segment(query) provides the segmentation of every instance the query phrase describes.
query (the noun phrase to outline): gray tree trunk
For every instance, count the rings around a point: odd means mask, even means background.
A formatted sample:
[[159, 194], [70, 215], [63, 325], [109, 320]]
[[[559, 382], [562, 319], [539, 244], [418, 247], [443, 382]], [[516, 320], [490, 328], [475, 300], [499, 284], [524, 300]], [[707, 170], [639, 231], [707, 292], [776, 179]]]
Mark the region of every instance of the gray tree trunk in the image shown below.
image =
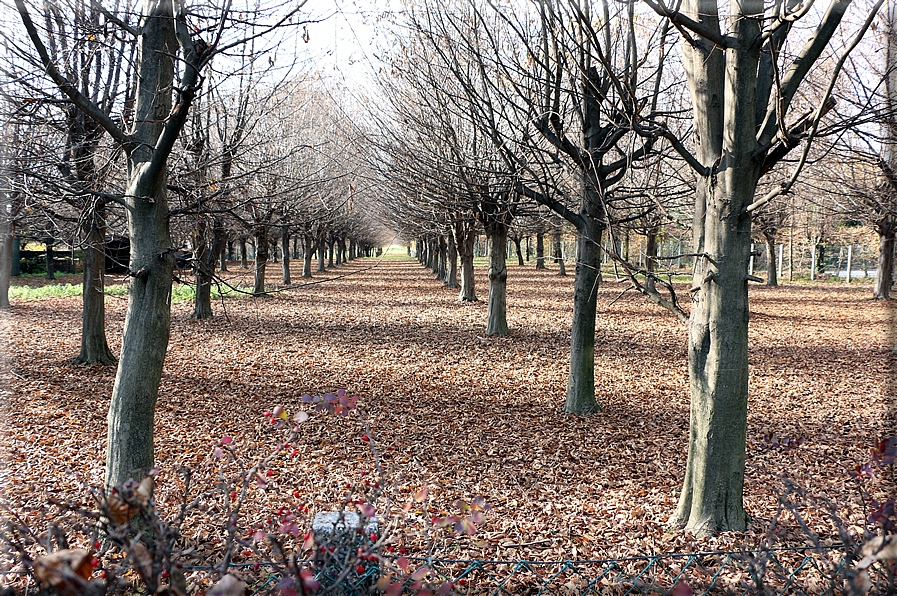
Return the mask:
[[645, 270], [649, 273], [646, 277], [645, 286], [648, 291], [652, 293], [656, 291], [656, 283], [653, 275], [656, 269], [657, 245], [657, 237], [658, 231], [655, 227], [648, 230], [646, 237], [645, 262]]
[[553, 239], [555, 256], [555, 261], [559, 267], [558, 276], [567, 276], [566, 271], [563, 252], [563, 243], [561, 234], [558, 232], [553, 235]]
[[464, 302], [477, 302], [475, 290], [474, 267], [473, 263], [474, 255], [473, 249], [476, 238], [476, 233], [473, 225], [469, 224], [459, 223], [454, 226], [453, 231], [461, 267], [461, 285], [458, 300]]
[[9, 301], [9, 290], [11, 282], [14, 248], [14, 243], [19, 241], [15, 236], [15, 231], [13, 222], [3, 214], [0, 217], [0, 308], [8, 308], [10, 304]]
[[[167, 157], [186, 118], [199, 72], [194, 66], [186, 67], [182, 82], [186, 90], [180, 96], [178, 110], [172, 110], [172, 89], [174, 82], [173, 56], [178, 48], [172, 3], [159, 0], [145, 0], [138, 43], [138, 88], [136, 94], [134, 144], [128, 148], [128, 184], [124, 195], [127, 206], [130, 241], [130, 270], [129, 297], [120, 358], [109, 409], [106, 463], [106, 486], [117, 486], [128, 480], [140, 478], [153, 466], [153, 441], [154, 415], [163, 365], [169, 339], [172, 276], [175, 263], [170, 239], [166, 168]], [[192, 50], [186, 58], [192, 66], [199, 61]], [[164, 125], [166, 136], [160, 139]]]
[[537, 270], [546, 268], [544, 254], [544, 233], [539, 231], [536, 235], [536, 268]]
[[281, 231], [282, 267], [282, 279], [284, 285], [291, 285], [290, 264], [290, 233], [288, 227], [283, 227]]
[[570, 347], [570, 366], [564, 412], [581, 415], [601, 411], [595, 397], [594, 372], [595, 334], [597, 299], [597, 292], [599, 281], [600, 252], [602, 230], [597, 226], [597, 199], [590, 190], [584, 193], [581, 213], [585, 215], [582, 219], [582, 229], [578, 230], [577, 243], [577, 258], [575, 272], [572, 321]]
[[764, 234], [764, 238], [767, 252], [766, 258], [767, 266], [767, 277], [766, 286], [771, 287], [778, 287], [776, 260], [775, 259], [775, 238], [776, 237]]
[[883, 300], [891, 299], [890, 292], [893, 281], [895, 242], [895, 233], [893, 229], [889, 234], [879, 232], [879, 247], [877, 276], [873, 295], [874, 299]]
[[322, 273], [326, 272], [326, 242], [323, 235], [318, 238], [318, 245], [317, 249], [318, 253], [318, 265], [317, 272]]
[[[486, 225], [487, 240], [490, 246], [490, 257], [488, 274], [489, 284], [486, 335], [494, 335], [505, 336], [509, 335], [506, 313], [507, 309], [507, 268], [504, 248], [507, 242], [508, 232], [508, 226], [503, 222], [491, 220]], [[519, 257], [519, 240], [517, 244]]]
[[438, 256], [437, 275], [436, 279], [440, 281], [445, 281], [448, 273], [447, 268], [447, 256], [448, 248], [446, 239], [444, 235], [440, 234], [438, 237]]
[[256, 249], [254, 265], [254, 278], [253, 295], [262, 295], [265, 291], [265, 281], [266, 267], [268, 259], [268, 229], [264, 226], [258, 226], [254, 232]]
[[242, 269], [248, 269], [248, 255], [246, 239], [245, 237], [240, 237], [238, 240], [238, 244], [240, 252], [241, 266]]
[[[521, 249], [521, 244], [522, 238], [518, 237], [512, 237], [511, 239], [514, 245], [516, 251], [516, 255], [518, 260], [518, 266], [524, 266], [525, 264], [524, 258]], [[490, 256], [492, 251], [497, 248], [493, 245], [490, 249]], [[504, 245], [500, 248], [504, 249]], [[487, 237], [487, 243], [489, 240]]]
[[208, 223], [206, 217], [198, 216], [193, 236], [194, 252], [193, 256], [195, 272], [195, 289], [194, 309], [191, 317], [200, 320], [212, 318], [213, 314], [211, 303], [211, 292], [215, 258], [214, 248], [209, 246], [208, 235]]
[[45, 241], [46, 250], [45, 253], [45, 261], [46, 273], [45, 278], [48, 280], [55, 280], [55, 269], [53, 245], [54, 245], [54, 240], [48, 237]]
[[315, 237], [309, 234], [304, 234], [303, 239], [303, 271], [302, 278], [312, 278], [312, 262], [314, 254], [315, 242]]
[[460, 288], [460, 284], [458, 280], [458, 252], [455, 244], [454, 235], [450, 233], [446, 235], [447, 237], [447, 252], [448, 268], [444, 286], [451, 288]]
[[83, 273], [82, 288], [82, 327], [80, 352], [74, 359], [74, 364], [110, 364], [118, 362], [108, 345], [105, 330], [104, 282], [105, 278], [105, 233], [104, 210], [100, 205], [86, 214], [87, 221], [84, 222], [86, 233], [82, 250]]

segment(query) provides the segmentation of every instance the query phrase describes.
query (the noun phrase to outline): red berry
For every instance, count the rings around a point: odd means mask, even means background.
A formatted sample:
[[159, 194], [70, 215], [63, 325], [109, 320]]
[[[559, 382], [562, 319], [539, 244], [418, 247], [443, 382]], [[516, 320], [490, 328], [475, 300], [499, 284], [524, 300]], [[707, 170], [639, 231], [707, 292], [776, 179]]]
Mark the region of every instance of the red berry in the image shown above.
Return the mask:
[[101, 572], [100, 575], [102, 579], [106, 579], [107, 577], [107, 573], [105, 570]]
[[263, 414], [264, 417], [271, 417], [272, 413], [269, 411], [265, 411]]
[[370, 535], [370, 539], [373, 541], [375, 541], [377, 540], [377, 536], [375, 533], [371, 533]]
[[235, 500], [237, 498], [237, 494], [236, 491], [232, 491], [230, 494], [230, 496], [231, 500]]
[[93, 544], [93, 549], [95, 550], [99, 550], [101, 547], [102, 546], [100, 541], [99, 540], [95, 540]]
[[369, 435], [363, 435], [362, 440], [366, 442], [368, 442], [370, 440], [368, 436]]
[[273, 470], [268, 469], [266, 473], [266, 476], [270, 477], [274, 475], [274, 474]]
[[95, 568], [96, 567], [98, 566], [100, 562], [98, 558], [94, 557], [91, 561], [91, 566]]
[[364, 566], [360, 565], [359, 564], [356, 568], [356, 572], [359, 573], [359, 574], [364, 572]]
[[399, 552], [404, 555], [405, 554], [407, 553], [407, 549], [404, 547], [400, 547]]
[[292, 449], [292, 452], [291, 450], [290, 455], [295, 457], [296, 456], [298, 455], [298, 450], [296, 449]]
[[276, 423], [276, 419], [273, 417], [272, 416], [269, 420], [270, 423], [272, 424]]
[[161, 574], [162, 579], [164, 579], [168, 578], [169, 574], [170, 573], [166, 570], [164, 570]]
[[293, 496], [296, 498], [300, 498], [301, 496], [301, 495], [300, 491], [297, 490], [293, 492]]
[[248, 557], [252, 555], [253, 554], [251, 550], [244, 550], [243, 553], [243, 555]]

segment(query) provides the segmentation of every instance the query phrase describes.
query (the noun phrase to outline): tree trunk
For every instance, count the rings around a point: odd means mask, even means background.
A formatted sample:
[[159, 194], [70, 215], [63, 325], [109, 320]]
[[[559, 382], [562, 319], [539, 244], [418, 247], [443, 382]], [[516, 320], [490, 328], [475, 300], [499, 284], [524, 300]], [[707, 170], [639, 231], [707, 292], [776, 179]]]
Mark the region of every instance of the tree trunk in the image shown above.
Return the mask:
[[536, 235], [536, 270], [546, 269], [544, 254], [544, 233], [539, 231]]
[[226, 246], [220, 251], [219, 258], [219, 267], [220, 271], [224, 272], [228, 271], [227, 264], [227, 258], [228, 250]]
[[255, 243], [256, 247], [254, 270], [254, 278], [253, 295], [263, 295], [265, 291], [265, 281], [266, 267], [268, 259], [268, 229], [264, 226], [257, 226], [254, 232]]
[[461, 266], [461, 285], [458, 300], [464, 302], [477, 302], [475, 291], [474, 268], [473, 262], [474, 256], [473, 250], [477, 234], [471, 229], [473, 225], [463, 223], [455, 224], [453, 232]]
[[562, 236], [559, 232], [554, 234], [553, 239], [554, 244], [555, 260], [559, 267], [558, 276], [567, 276], [566, 271], [563, 252], [563, 247]]
[[46, 249], [45, 256], [45, 261], [46, 273], [45, 278], [48, 280], [55, 280], [54, 252], [53, 249], [54, 241], [51, 239], [46, 239], [45, 242]]
[[200, 320], [212, 318], [213, 314], [211, 304], [211, 292], [214, 262], [215, 258], [214, 248], [209, 246], [207, 223], [206, 218], [199, 216], [193, 236], [194, 253], [195, 283], [196, 287], [193, 312], [191, 317]]
[[[486, 335], [508, 336], [509, 332], [506, 315], [507, 305], [507, 271], [504, 247], [507, 245], [508, 227], [505, 223], [491, 219], [486, 225], [487, 240], [490, 245], [490, 258], [488, 274], [489, 284]], [[519, 257], [519, 240], [517, 243]]]
[[82, 250], [83, 273], [82, 288], [82, 321], [80, 353], [74, 359], [74, 364], [110, 364], [118, 362], [108, 345], [105, 330], [104, 280], [105, 276], [105, 235], [104, 212], [103, 207], [98, 206], [85, 216], [88, 220], [84, 222], [86, 233]]
[[246, 241], [246, 237], [240, 237], [238, 240], [238, 244], [240, 252], [241, 264], [241, 269], [248, 269], [248, 254]]
[[10, 306], [9, 299], [9, 290], [11, 283], [11, 278], [13, 271], [14, 245], [18, 240], [15, 235], [15, 229], [13, 221], [9, 217], [4, 214], [0, 214], [0, 222], [2, 222], [2, 229], [0, 229], [0, 308], [7, 308]]
[[284, 285], [291, 285], [290, 264], [290, 233], [288, 227], [283, 227], [281, 230], [282, 264], [282, 277]]
[[893, 281], [895, 242], [895, 234], [894, 230], [885, 231], [884, 234], [879, 228], [879, 250], [877, 276], [873, 295], [874, 299], [881, 300], [885, 300], [890, 299], [890, 292]]
[[323, 235], [318, 238], [318, 265], [317, 272], [322, 273], [326, 272], [326, 242]]
[[446, 235], [447, 237], [447, 254], [448, 266], [446, 278], [444, 284], [446, 287], [453, 288], [460, 288], [460, 284], [458, 280], [458, 253], [453, 234], [450, 233]]
[[577, 231], [577, 258], [575, 272], [572, 321], [570, 347], [570, 367], [564, 412], [581, 415], [601, 411], [595, 396], [594, 371], [595, 333], [598, 279], [598, 268], [600, 264], [600, 252], [602, 230], [596, 225], [596, 198], [587, 196], [583, 202], [583, 229]]
[[657, 237], [658, 231], [655, 227], [648, 230], [646, 237], [645, 260], [645, 270], [649, 273], [646, 277], [645, 286], [650, 293], [656, 292], [656, 286], [655, 279], [653, 275], [656, 269], [657, 245]]
[[438, 267], [437, 280], [441, 281], [445, 281], [447, 277], [447, 244], [445, 236], [440, 234], [438, 238]]
[[437, 236], [433, 236], [429, 242], [430, 246], [430, 253], [431, 259], [430, 266], [431, 270], [434, 275], [438, 275], [439, 271], [440, 256], [439, 245], [439, 240]]
[[778, 287], [777, 274], [777, 269], [775, 259], [775, 238], [776, 237], [764, 234], [764, 238], [767, 252], [766, 258], [767, 264], [767, 279], [766, 286], [771, 287]]
[[[169, 339], [172, 277], [175, 264], [171, 244], [167, 196], [166, 147], [155, 149], [165, 120], [153, 115], [168, 115], [172, 113], [171, 89], [174, 82], [174, 68], [171, 53], [177, 47], [171, 3], [154, 0], [145, 0], [141, 30], [138, 39], [138, 68], [135, 110], [135, 143], [128, 156], [128, 183], [125, 194], [130, 240], [130, 274], [128, 306], [124, 326], [121, 353], [109, 409], [106, 462], [106, 487], [117, 486], [129, 480], [142, 478], [153, 465], [154, 457], [153, 443], [154, 415], [163, 365]], [[189, 107], [193, 96], [188, 92], [180, 98], [182, 109]], [[197, 75], [189, 72], [184, 82], [191, 90]]]
[[[698, 534], [720, 531], [744, 531], [748, 524], [743, 506], [748, 388], [748, 327], [749, 313], [747, 271], [751, 239], [751, 214], [746, 210], [753, 200], [764, 159], [757, 159], [758, 70], [761, 54], [760, 21], [743, 16], [763, 13], [763, 3], [755, 0], [732, 5], [731, 50], [724, 52], [706, 40], [681, 46], [694, 107], [694, 126], [699, 139], [697, 159], [713, 170], [697, 178], [693, 230], [693, 253], [707, 255], [695, 259], [691, 308], [688, 326], [689, 379], [691, 396], [688, 458], [678, 506], [671, 520]], [[713, 5], [701, 0], [686, 0], [686, 13], [718, 31], [720, 18]]]
[[327, 267], [331, 269], [334, 267], [334, 254], [335, 238], [331, 237], [327, 243]]
[[312, 278], [312, 262], [314, 254], [315, 240], [314, 236], [306, 233], [303, 237], [303, 271], [302, 278]]
[[[525, 265], [524, 257], [523, 257], [521, 249], [521, 244], [522, 238], [518, 237], [512, 237], [511, 239], [515, 247], [518, 263], [521, 267]], [[492, 252], [499, 248], [495, 245], [491, 245], [490, 252], [490, 257]], [[507, 244], [501, 246], [502, 252], [504, 252], [504, 246]], [[487, 242], [491, 242], [491, 241], [487, 236]]]

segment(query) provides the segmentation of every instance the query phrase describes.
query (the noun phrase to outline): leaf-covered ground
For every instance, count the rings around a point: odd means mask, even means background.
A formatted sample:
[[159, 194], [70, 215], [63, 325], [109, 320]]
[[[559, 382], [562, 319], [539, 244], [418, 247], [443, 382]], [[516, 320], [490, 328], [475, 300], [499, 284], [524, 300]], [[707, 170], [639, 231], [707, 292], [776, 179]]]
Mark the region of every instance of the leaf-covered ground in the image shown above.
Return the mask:
[[[421, 485], [429, 487], [428, 509], [415, 508], [404, 519], [399, 543], [415, 549], [436, 535], [435, 554], [454, 558], [563, 560], [755, 545], [766, 532], [786, 476], [841, 505], [852, 524], [863, 520], [856, 489], [847, 472], [866, 460], [875, 439], [894, 434], [895, 356], [893, 308], [869, 299], [869, 288], [836, 284], [751, 288], [750, 381], [746, 507], [753, 519], [749, 533], [696, 539], [665, 524], [676, 503], [686, 456], [688, 401], [685, 329], [673, 317], [630, 292], [615, 302], [623, 286], [605, 282], [599, 291], [595, 389], [603, 412], [581, 418], [561, 413], [566, 384], [573, 278], [510, 265], [508, 280], [509, 338], [483, 338], [487, 288], [482, 269], [477, 274], [478, 303], [465, 304], [415, 261], [356, 260], [315, 279], [356, 274], [265, 297], [216, 302], [214, 320], [192, 321], [190, 304], [174, 304], [171, 337], [156, 415], [156, 456], [161, 469], [157, 495], [163, 510], [172, 511], [178, 502], [179, 468], [196, 469], [199, 489], [210, 487], [223, 463], [209, 456], [223, 435], [235, 436], [234, 447], [248, 458], [269, 454], [282, 435], [274, 432], [262, 412], [282, 404], [290, 414], [304, 407], [300, 396], [341, 388], [358, 395], [393, 496], [400, 505]], [[105, 420], [115, 367], [78, 367], [70, 364], [80, 342], [80, 297], [14, 303], [4, 321], [6, 364], [0, 448], [4, 464], [0, 473], [3, 501], [37, 520], [33, 508], [53, 497], [81, 498], [80, 482], [101, 484], [105, 442]], [[309, 514], [339, 507], [348, 491], [375, 477], [374, 458], [359, 419], [313, 414], [292, 446], [299, 454], [276, 459], [267, 489], [255, 488], [245, 522], [263, 521], [282, 505], [310, 504]], [[450, 541], [446, 532], [417, 536], [425, 517], [452, 511], [451, 502], [481, 495], [493, 506], [476, 537]], [[212, 501], [206, 515], [193, 518], [185, 528], [194, 544], [214, 550], [224, 520]], [[126, 299], [107, 298], [109, 344], [118, 352]], [[777, 539], [793, 545], [807, 543], [793, 521], [786, 520]], [[807, 510], [812, 529], [830, 541], [838, 538], [820, 514]], [[787, 451], [764, 448], [768, 437], [806, 440], [799, 449]], [[232, 262], [230, 276], [241, 285], [249, 285], [249, 275]], [[269, 267], [269, 284], [277, 284], [280, 265]], [[892, 490], [872, 481], [873, 491]]]

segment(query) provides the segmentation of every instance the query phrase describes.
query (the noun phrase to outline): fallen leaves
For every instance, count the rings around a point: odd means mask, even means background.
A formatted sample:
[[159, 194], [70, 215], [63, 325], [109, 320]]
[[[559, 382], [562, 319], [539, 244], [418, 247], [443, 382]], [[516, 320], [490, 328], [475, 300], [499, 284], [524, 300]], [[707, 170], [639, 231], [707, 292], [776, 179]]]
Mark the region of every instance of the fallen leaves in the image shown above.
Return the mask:
[[[573, 277], [559, 278], [551, 272], [509, 266], [508, 313], [511, 337], [482, 340], [486, 303], [463, 304], [417, 263], [384, 261], [378, 268], [331, 282], [260, 299], [228, 300], [211, 321], [190, 320], [191, 304], [174, 305], [172, 331], [156, 415], [157, 507], [172, 513], [183, 486], [176, 470], [193, 468], [196, 489], [213, 486], [219, 469], [229, 470], [225, 450], [238, 447], [246, 456], [268, 456], [278, 445], [269, 418], [286, 425], [303, 423], [298, 438], [249, 488], [242, 514], [251, 522], [263, 520], [279, 507], [307, 501], [310, 514], [339, 508], [352, 488], [377, 474], [371, 446], [377, 448], [398, 503], [414, 503], [397, 534], [411, 553], [433, 537], [419, 533], [420, 520], [453, 515], [453, 502], [481, 495], [494, 507], [479, 524], [477, 537], [437, 537], [437, 551], [481, 559], [519, 557], [544, 560], [592, 558], [755, 545], [773, 516], [782, 473], [841, 504], [850, 523], [863, 523], [857, 497], [843, 470], [854, 468], [886, 428], [892, 395], [887, 388], [896, 358], [887, 342], [889, 306], [867, 299], [868, 288], [834, 285], [752, 288], [750, 411], [745, 501], [753, 520], [750, 532], [698, 540], [665, 524], [676, 504], [686, 457], [688, 394], [685, 331], [674, 318], [633, 295], [609, 304], [620, 292], [611, 282], [600, 287], [596, 357], [596, 390], [602, 413], [578, 418], [560, 412], [566, 386]], [[73, 367], [68, 360], [78, 352], [80, 304], [78, 297], [14, 304], [5, 324], [10, 369], [0, 445], [6, 465], [0, 472], [5, 501], [30, 509], [28, 519], [38, 520], [37, 507], [51, 495], [80, 498], [83, 483], [102, 484], [106, 412], [115, 370], [111, 367]], [[184, 531], [203, 553], [221, 543], [210, 519], [187, 519]], [[108, 336], [114, 352], [119, 349], [125, 302], [111, 299], [107, 307]], [[807, 441], [791, 451], [761, 449], [767, 437]], [[304, 402], [303, 395], [321, 395], [344, 387], [360, 401], [335, 393], [324, 402]], [[838, 537], [810, 511], [808, 523], [827, 540]], [[799, 529], [792, 523], [780, 539], [787, 544], [804, 544]], [[361, 427], [350, 409], [362, 408], [372, 433]], [[338, 274], [363, 267], [359, 261], [338, 268]], [[481, 294], [486, 278], [477, 272]]]

